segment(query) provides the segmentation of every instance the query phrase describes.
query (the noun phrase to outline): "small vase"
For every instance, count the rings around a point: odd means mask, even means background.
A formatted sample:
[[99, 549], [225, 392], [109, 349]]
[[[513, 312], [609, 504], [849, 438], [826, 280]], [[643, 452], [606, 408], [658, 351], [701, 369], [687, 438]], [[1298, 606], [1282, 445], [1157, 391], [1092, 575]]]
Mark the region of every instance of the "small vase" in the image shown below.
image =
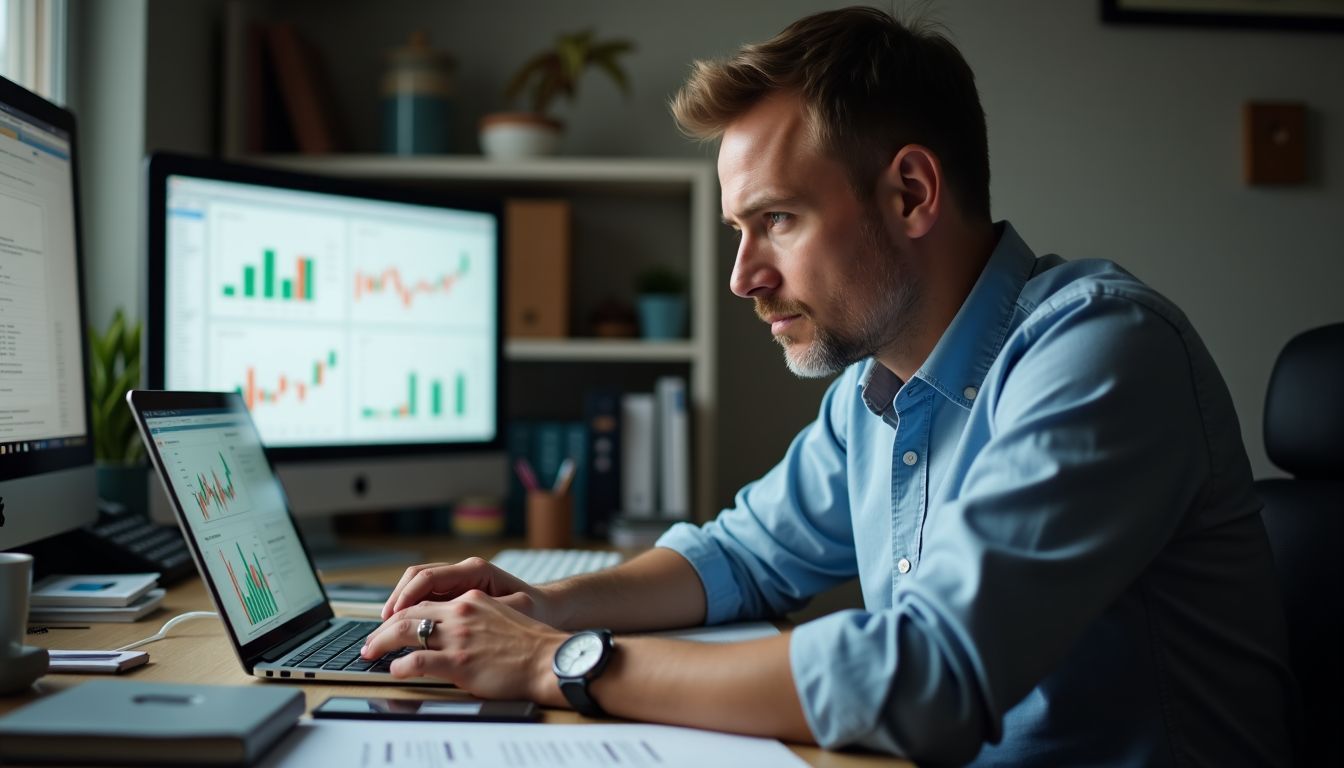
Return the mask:
[[643, 294], [638, 297], [637, 304], [642, 338], [653, 340], [665, 340], [684, 338], [688, 307], [686, 296], [677, 294]]
[[484, 116], [480, 124], [480, 142], [484, 154], [492, 159], [513, 160], [553, 155], [556, 151], [563, 128], [560, 122], [535, 113], [495, 113]]

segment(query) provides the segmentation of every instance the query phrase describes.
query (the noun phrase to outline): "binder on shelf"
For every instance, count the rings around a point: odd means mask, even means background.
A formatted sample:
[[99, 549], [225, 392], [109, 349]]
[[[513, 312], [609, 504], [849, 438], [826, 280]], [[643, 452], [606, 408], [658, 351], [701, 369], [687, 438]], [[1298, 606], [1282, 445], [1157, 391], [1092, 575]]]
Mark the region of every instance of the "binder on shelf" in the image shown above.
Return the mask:
[[657, 410], [655, 396], [649, 393], [626, 393], [621, 400], [621, 479], [622, 495], [621, 514], [630, 518], [651, 518], [655, 516], [657, 505]]
[[655, 386], [658, 414], [658, 465], [659, 511], [664, 519], [683, 520], [690, 518], [689, 419], [686, 380], [679, 376], [666, 376], [658, 379]]
[[588, 537], [588, 498], [587, 494], [588, 478], [588, 430], [583, 420], [565, 424], [565, 455], [575, 461], [575, 472], [569, 488], [571, 503], [573, 527], [572, 532], [574, 539], [580, 540]]
[[519, 537], [524, 534], [526, 491], [521, 481], [513, 470], [516, 461], [521, 458], [531, 461], [532, 439], [532, 422], [516, 419], [508, 423], [506, 435], [506, 446], [509, 468], [509, 490], [505, 518], [505, 531], [508, 536]]
[[599, 540], [608, 536], [610, 521], [618, 514], [621, 504], [621, 396], [619, 392], [600, 390], [589, 392], [585, 399], [585, 423], [588, 443], [587, 510], [587, 535]]
[[569, 334], [571, 247], [571, 205], [565, 200], [531, 200], [511, 199], [505, 203], [505, 261], [507, 294], [505, 327], [507, 338], [564, 338]]

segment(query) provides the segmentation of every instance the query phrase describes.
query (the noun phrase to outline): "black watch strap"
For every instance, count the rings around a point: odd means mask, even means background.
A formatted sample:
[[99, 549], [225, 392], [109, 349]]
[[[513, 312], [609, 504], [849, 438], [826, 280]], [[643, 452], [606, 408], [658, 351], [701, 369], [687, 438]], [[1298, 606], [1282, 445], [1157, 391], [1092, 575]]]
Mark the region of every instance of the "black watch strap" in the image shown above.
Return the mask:
[[577, 679], [568, 679], [560, 681], [560, 690], [575, 711], [587, 717], [602, 718], [608, 717], [605, 712], [591, 695], [588, 689], [588, 678], [581, 678]]
[[593, 697], [589, 689], [590, 682], [600, 676], [607, 666], [614, 651], [614, 634], [608, 629], [588, 630], [602, 639], [603, 651], [598, 663], [585, 675], [580, 677], [559, 677], [559, 686], [562, 693], [573, 709], [580, 714], [588, 717], [603, 718], [607, 717], [606, 713]]

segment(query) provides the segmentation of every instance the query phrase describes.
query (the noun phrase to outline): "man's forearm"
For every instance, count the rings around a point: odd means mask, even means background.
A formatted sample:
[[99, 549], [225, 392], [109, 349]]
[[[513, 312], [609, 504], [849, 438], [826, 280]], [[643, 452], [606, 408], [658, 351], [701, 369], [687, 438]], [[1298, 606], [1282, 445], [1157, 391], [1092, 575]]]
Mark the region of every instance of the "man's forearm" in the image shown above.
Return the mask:
[[[618, 637], [611, 664], [591, 686], [592, 697], [610, 714], [633, 720], [697, 727], [815, 744], [795, 688], [789, 657], [790, 633], [775, 637], [742, 643], [723, 644], [690, 642], [648, 637]], [[554, 677], [543, 670], [544, 685], [536, 698], [544, 705], [567, 706]]]
[[655, 548], [611, 570], [576, 577], [540, 588], [548, 595], [548, 622], [564, 630], [601, 627], [620, 632], [655, 630], [703, 624], [706, 614], [706, 598], [699, 576], [687, 560], [674, 550]]

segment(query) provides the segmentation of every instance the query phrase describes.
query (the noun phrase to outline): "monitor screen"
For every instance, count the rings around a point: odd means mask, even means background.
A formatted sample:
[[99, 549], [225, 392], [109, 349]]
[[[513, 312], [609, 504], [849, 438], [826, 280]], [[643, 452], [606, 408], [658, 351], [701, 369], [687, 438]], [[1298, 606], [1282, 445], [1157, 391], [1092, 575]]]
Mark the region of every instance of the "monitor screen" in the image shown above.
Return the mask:
[[482, 445], [498, 440], [499, 317], [498, 218], [493, 212], [176, 173], [164, 178], [162, 388], [239, 392], [269, 449]]
[[84, 367], [85, 342], [80, 267], [73, 115], [0, 78], [0, 548], [15, 546], [52, 535], [92, 520], [96, 512], [90, 418]]

